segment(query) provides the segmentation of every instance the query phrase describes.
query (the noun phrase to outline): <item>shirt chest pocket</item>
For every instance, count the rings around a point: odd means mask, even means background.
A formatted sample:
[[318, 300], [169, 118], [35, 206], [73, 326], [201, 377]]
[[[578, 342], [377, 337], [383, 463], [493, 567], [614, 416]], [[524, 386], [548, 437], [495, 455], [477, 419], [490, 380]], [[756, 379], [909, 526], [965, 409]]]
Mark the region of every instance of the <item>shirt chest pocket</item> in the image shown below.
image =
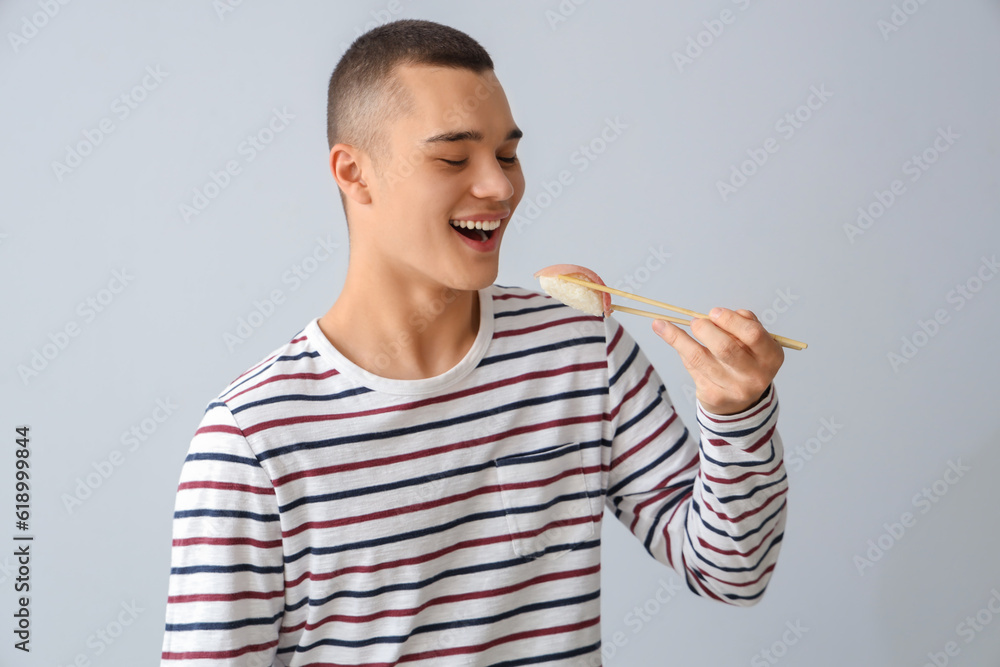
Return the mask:
[[528, 452], [504, 456], [494, 460], [496, 474], [513, 548], [516, 554], [527, 559], [556, 559], [594, 537], [594, 503], [587, 486], [582, 453], [579, 443], [565, 443]]

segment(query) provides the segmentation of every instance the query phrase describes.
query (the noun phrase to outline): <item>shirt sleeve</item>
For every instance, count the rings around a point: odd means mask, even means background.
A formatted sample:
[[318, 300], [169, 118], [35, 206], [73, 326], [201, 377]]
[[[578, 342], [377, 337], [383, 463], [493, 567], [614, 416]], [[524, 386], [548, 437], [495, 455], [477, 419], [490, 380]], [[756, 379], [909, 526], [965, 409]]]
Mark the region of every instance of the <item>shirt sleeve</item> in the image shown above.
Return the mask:
[[210, 403], [194, 436], [182, 467], [175, 505], [165, 631], [160, 665], [178, 667], [257, 665], [264, 667], [274, 664], [284, 606], [284, 573], [281, 529], [274, 487], [225, 403]]
[[776, 428], [778, 403], [773, 382], [760, 402], [742, 413], [726, 416], [710, 414], [696, 401], [698, 441], [683, 424], [659, 376], [633, 338], [613, 317], [604, 318], [608, 349], [610, 438], [611, 446], [606, 502], [617, 518], [642, 542], [649, 555], [678, 571], [694, 593], [732, 605], [749, 606], [760, 601], [777, 561], [786, 518], [787, 477], [783, 461], [783, 446]]

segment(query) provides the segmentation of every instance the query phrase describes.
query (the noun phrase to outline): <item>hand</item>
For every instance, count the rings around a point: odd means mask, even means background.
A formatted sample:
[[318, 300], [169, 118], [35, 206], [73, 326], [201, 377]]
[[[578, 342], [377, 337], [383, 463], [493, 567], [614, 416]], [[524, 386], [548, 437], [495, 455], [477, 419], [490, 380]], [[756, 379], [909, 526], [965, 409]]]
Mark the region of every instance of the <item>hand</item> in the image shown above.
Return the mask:
[[695, 340], [678, 326], [662, 320], [653, 321], [653, 331], [676, 350], [695, 383], [697, 397], [706, 411], [719, 415], [729, 415], [741, 412], [756, 404], [767, 390], [783, 362], [784, 356], [782, 348], [767, 332], [753, 313], [747, 310], [732, 310], [713, 307], [711, 319], [697, 318], [691, 320], [691, 330], [704, 345]]

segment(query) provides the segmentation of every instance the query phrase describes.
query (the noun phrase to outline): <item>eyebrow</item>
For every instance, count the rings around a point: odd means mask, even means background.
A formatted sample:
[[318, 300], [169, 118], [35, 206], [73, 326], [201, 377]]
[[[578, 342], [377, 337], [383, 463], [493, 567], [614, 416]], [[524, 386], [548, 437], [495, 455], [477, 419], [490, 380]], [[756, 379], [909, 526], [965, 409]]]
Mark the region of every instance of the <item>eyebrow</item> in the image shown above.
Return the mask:
[[[482, 132], [475, 130], [467, 130], [456, 132], [447, 132], [430, 137], [424, 140], [424, 144], [444, 142], [451, 143], [463, 141], [481, 141], [485, 138]], [[504, 141], [508, 141], [522, 138], [523, 133], [519, 128], [515, 127], [509, 131]]]

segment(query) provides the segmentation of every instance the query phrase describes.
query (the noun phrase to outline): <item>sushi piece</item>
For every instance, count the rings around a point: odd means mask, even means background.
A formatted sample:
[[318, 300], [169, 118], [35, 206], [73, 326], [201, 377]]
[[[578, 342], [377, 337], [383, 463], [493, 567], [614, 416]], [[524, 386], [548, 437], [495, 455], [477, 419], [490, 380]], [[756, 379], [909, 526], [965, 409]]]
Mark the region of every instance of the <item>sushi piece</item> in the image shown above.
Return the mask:
[[591, 289], [587, 287], [559, 279], [557, 275], [564, 274], [606, 286], [601, 278], [594, 272], [584, 267], [570, 264], [558, 264], [541, 269], [532, 275], [538, 278], [543, 291], [565, 304], [588, 314], [596, 316], [608, 316], [612, 314], [611, 301], [611, 294]]

